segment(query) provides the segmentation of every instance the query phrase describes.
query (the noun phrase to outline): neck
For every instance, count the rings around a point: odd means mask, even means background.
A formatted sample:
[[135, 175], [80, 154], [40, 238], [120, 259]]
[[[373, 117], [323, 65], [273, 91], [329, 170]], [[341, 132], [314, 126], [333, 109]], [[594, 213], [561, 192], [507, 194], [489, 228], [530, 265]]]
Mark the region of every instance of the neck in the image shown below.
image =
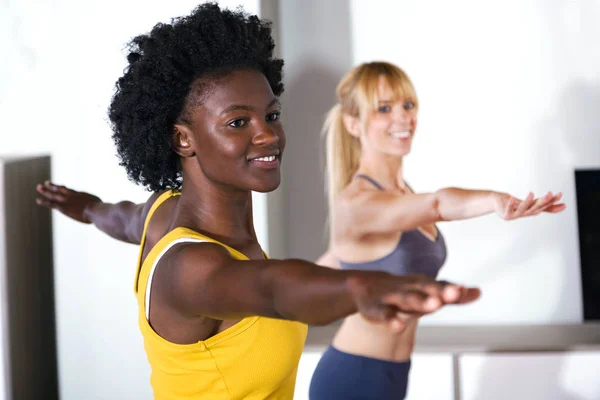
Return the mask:
[[224, 242], [237, 243], [257, 240], [253, 224], [251, 191], [237, 189], [232, 187], [213, 182], [204, 175], [198, 168], [191, 172], [184, 168], [182, 189], [176, 217], [177, 223], [200, 232], [205, 232], [216, 239]]
[[405, 190], [405, 185], [403, 175], [403, 158], [400, 156], [394, 156], [372, 151], [363, 151], [361, 155], [359, 167], [357, 173], [366, 175], [372, 178], [382, 185], [385, 188], [392, 188]]

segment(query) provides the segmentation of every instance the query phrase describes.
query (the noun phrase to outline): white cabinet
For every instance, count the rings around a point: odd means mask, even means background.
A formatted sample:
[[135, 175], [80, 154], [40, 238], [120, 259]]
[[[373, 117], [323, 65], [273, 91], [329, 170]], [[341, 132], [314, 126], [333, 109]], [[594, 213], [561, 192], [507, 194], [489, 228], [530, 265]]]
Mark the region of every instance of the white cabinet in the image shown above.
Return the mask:
[[409, 378], [409, 384], [406, 400], [454, 400], [454, 381], [452, 355], [448, 354], [415, 353], [412, 357], [412, 363]]
[[520, 353], [498, 354], [472, 354], [459, 356], [459, 364], [460, 400], [522, 400], [535, 400], [539, 399], [548, 400], [595, 400], [600, 399], [600, 352], [585, 352], [580, 352]]

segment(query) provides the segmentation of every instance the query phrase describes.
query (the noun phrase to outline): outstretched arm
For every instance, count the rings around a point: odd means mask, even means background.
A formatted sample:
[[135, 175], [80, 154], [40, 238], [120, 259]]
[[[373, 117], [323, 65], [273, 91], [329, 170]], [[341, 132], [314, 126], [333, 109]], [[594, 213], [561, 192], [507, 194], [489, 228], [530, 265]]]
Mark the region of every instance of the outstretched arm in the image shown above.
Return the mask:
[[47, 181], [43, 184], [38, 184], [36, 189], [41, 196], [37, 200], [37, 204], [59, 211], [66, 216], [82, 223], [93, 224], [101, 231], [118, 240], [139, 245], [141, 240], [145, 218], [152, 204], [159, 194], [155, 192], [146, 203], [136, 204], [129, 201], [122, 201], [115, 204], [105, 203], [98, 197], [88, 193], [75, 191], [64, 186], [60, 186]]
[[508, 220], [537, 215], [543, 212], [556, 213], [565, 209], [565, 205], [557, 203], [562, 197], [561, 193], [554, 195], [550, 193], [541, 198], [535, 199], [531, 192], [525, 200], [520, 200], [508, 194], [490, 191], [470, 190], [455, 188], [446, 188], [433, 193], [417, 194], [402, 196], [392, 192], [370, 191], [362, 191], [340, 201], [336, 218], [343, 218], [354, 227], [354, 232], [359, 235], [375, 232], [394, 232], [411, 230], [420, 226], [441, 221], [449, 221], [473, 218], [494, 212], [503, 219]]
[[406, 320], [401, 314], [421, 315], [432, 312], [447, 304], [461, 304], [473, 301], [479, 297], [479, 290], [441, 282], [422, 276], [396, 276], [383, 272], [361, 271], [336, 271], [302, 260], [263, 260], [241, 261], [232, 258], [224, 248], [215, 244], [201, 243], [179, 245], [167, 259], [168, 268], [157, 267], [155, 279], [161, 281], [172, 304], [185, 315], [196, 316], [200, 315], [218, 319], [235, 319], [255, 315], [299, 321], [316, 325], [324, 325], [354, 313], [359, 312], [370, 321], [389, 324], [392, 329], [402, 329]]

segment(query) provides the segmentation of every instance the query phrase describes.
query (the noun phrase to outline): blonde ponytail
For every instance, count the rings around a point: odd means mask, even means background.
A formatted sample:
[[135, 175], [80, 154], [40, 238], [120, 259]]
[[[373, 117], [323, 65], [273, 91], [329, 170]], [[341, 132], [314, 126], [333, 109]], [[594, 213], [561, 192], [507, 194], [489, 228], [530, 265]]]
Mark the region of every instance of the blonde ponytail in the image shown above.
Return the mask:
[[328, 113], [324, 126], [323, 131], [326, 141], [327, 195], [328, 193], [329, 215], [331, 220], [333, 214], [334, 206], [337, 196], [350, 182], [357, 170], [359, 165], [361, 150], [359, 139], [351, 135], [346, 129], [344, 124], [342, 108], [341, 104], [337, 104]]

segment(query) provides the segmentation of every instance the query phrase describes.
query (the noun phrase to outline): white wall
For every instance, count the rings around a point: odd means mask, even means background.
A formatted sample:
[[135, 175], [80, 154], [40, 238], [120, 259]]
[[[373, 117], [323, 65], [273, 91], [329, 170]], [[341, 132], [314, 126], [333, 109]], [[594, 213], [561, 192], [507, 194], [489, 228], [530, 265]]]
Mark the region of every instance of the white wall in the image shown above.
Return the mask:
[[[200, 2], [196, 0], [153, 2], [138, 0], [113, 0], [93, 3], [70, 0], [49, 1], [24, 0], [0, 3], [0, 47], [2, 58], [0, 65], [0, 119], [2, 123], [0, 154], [31, 154], [48, 153], [52, 155], [53, 178], [56, 182], [97, 194], [107, 201], [126, 199], [143, 202], [150, 195], [127, 180], [124, 169], [119, 166], [107, 121], [106, 112], [115, 83], [125, 66], [124, 45], [133, 36], [150, 30], [155, 23], [188, 13]], [[137, 254], [136, 246], [116, 242], [88, 226], [75, 223], [56, 213], [54, 217], [56, 302], [61, 400], [99, 399], [150, 399], [149, 369], [137, 324], [137, 307], [133, 291], [134, 270]], [[262, 242], [266, 244], [265, 196], [259, 196], [255, 209], [257, 230]], [[251, 14], [259, 11], [259, 0], [220, 1], [222, 5], [234, 7], [241, 2]]]
[[[318, 241], [323, 218], [312, 220], [313, 209], [321, 213], [322, 187], [313, 166], [321, 117], [330, 106], [340, 70], [348, 70], [348, 54], [352, 65], [371, 60], [388, 60], [404, 68], [414, 81], [421, 103], [415, 146], [405, 165], [407, 180], [420, 192], [448, 186], [496, 189], [524, 197], [529, 190], [541, 195], [548, 191], [562, 191], [568, 207], [562, 214], [506, 223], [493, 216], [462, 222], [439, 224], [449, 245], [449, 257], [440, 277], [481, 286], [484, 295], [480, 301], [467, 307], [448, 308], [422, 321], [431, 324], [562, 323], [581, 322], [582, 316], [574, 179], [574, 168], [600, 166], [600, 51], [596, 43], [600, 35], [600, 3], [593, 0], [478, 2], [473, 0], [421, 2], [376, 0], [372, 1], [337, 1], [332, 12], [330, 3], [296, 1], [282, 2], [281, 25], [291, 31], [307, 25], [311, 29], [283, 38], [282, 51], [287, 64], [288, 97], [299, 109], [284, 102], [285, 121], [295, 123], [287, 129], [308, 142], [296, 147], [295, 159], [308, 161], [296, 163], [286, 182], [302, 182], [301, 201], [291, 204], [289, 249], [294, 256], [315, 257], [325, 248], [325, 241]], [[301, 69], [314, 57], [330, 72], [325, 82]], [[290, 83], [299, 88], [316, 85], [314, 91], [298, 90], [291, 94]], [[314, 112], [305, 117], [307, 107]], [[284, 167], [291, 166], [289, 156]]]

